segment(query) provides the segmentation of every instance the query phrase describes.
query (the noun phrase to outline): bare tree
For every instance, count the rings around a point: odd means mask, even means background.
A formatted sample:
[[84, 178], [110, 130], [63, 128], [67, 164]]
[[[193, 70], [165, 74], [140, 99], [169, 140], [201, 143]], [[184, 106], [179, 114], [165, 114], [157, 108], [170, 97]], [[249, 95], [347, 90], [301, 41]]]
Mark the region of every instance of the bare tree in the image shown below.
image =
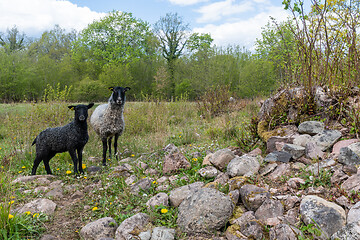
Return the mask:
[[155, 23], [154, 28], [154, 32], [159, 39], [160, 45], [162, 52], [163, 57], [166, 59], [168, 67], [170, 79], [170, 92], [173, 97], [175, 88], [175, 79], [174, 75], [175, 71], [175, 61], [181, 56], [182, 52], [186, 45], [188, 40], [187, 31], [189, 28], [189, 24], [184, 23], [183, 19], [176, 13], [167, 13], [165, 17], [161, 17], [160, 20]]

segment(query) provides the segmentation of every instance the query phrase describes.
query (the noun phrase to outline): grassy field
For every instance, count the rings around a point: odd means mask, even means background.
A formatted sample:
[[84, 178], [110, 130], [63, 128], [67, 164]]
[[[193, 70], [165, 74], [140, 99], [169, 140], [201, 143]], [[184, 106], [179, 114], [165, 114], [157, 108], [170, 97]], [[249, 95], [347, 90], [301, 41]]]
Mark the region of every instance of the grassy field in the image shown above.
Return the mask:
[[[130, 102], [126, 103], [124, 116], [126, 124], [125, 133], [119, 138], [118, 151], [121, 159], [128, 157], [136, 159], [142, 156], [152, 156], [143, 159], [149, 166], [158, 171], [157, 177], [162, 177], [161, 159], [163, 154], [161, 149], [171, 142], [180, 148], [190, 160], [192, 152], [200, 152], [202, 156], [198, 161], [193, 161], [191, 169], [179, 174], [186, 175], [191, 183], [200, 179], [196, 172], [201, 166], [202, 159], [208, 150], [214, 150], [226, 147], [240, 147], [237, 139], [246, 135], [246, 125], [252, 116], [257, 113], [259, 107], [253, 102], [240, 101], [228, 106], [222, 114], [214, 117], [206, 116], [206, 112], [202, 112], [197, 103], [191, 102]], [[15, 217], [16, 221], [8, 218], [11, 210], [22, 204], [38, 197], [40, 194], [26, 194], [18, 189], [31, 189], [32, 185], [21, 186], [7, 183], [20, 176], [30, 175], [35, 153], [35, 146], [30, 146], [36, 135], [46, 128], [65, 125], [73, 119], [73, 112], [66, 107], [71, 103], [55, 102], [49, 103], [36, 103], [0, 104], [0, 197], [2, 206], [0, 210], [0, 228], [6, 229], [8, 235], [11, 231], [16, 233], [15, 226], [19, 222], [23, 221], [33, 224], [22, 216]], [[127, 187], [123, 178], [110, 179], [109, 175], [112, 167], [119, 164], [116, 160], [112, 159], [102, 175], [96, 176], [85, 176], [80, 179], [74, 178], [73, 174], [68, 174], [67, 171], [72, 171], [71, 159], [68, 153], [59, 153], [50, 162], [50, 166], [55, 176], [67, 184], [74, 184], [87, 185], [100, 182], [104, 186], [110, 186], [104, 191], [99, 192], [80, 205], [72, 206], [71, 210], [80, 225], [90, 220], [106, 216], [114, 217], [119, 222], [143, 208], [145, 212], [147, 198], [134, 196], [125, 191]], [[84, 150], [84, 162], [86, 166], [94, 165], [101, 166], [102, 145], [100, 140], [89, 125], [90, 139]], [[176, 210], [168, 208], [168, 214], [149, 213], [157, 224], [173, 227], [175, 223]], [[55, 220], [44, 218], [45, 223], [38, 226], [56, 227]], [[33, 229], [34, 233], [25, 233], [28, 238], [39, 235], [44, 230], [40, 228]], [[101, 211], [83, 211], [85, 205], [101, 209]], [[135, 171], [137, 178], [148, 177], [142, 170]], [[46, 174], [42, 162], [38, 169], [37, 174]], [[91, 157], [100, 159], [95, 163], [87, 160]], [[77, 237], [75, 230], [67, 237]], [[189, 183], [179, 181], [178, 186]], [[156, 193], [154, 188], [149, 196]], [[90, 115], [97, 105], [90, 110]]]

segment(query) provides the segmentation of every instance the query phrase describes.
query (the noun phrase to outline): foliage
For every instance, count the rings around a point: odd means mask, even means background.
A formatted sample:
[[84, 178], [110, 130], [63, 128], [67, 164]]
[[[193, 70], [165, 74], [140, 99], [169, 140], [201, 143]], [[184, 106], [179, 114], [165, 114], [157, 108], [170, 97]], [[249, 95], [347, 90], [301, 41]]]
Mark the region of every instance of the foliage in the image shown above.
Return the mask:
[[229, 111], [230, 99], [231, 94], [230, 96], [229, 86], [214, 86], [216, 87], [209, 88], [205, 93], [197, 102], [197, 106], [199, 114], [206, 118], [218, 116], [220, 114]]

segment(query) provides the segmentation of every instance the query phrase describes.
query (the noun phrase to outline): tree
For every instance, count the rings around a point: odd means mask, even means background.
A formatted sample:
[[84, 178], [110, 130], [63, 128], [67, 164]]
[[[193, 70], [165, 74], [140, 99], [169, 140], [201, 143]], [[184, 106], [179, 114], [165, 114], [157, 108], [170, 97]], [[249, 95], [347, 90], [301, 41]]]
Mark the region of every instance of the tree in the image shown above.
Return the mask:
[[159, 40], [163, 56], [166, 60], [170, 76], [170, 96], [174, 96], [175, 90], [175, 85], [176, 85], [174, 76], [175, 72], [175, 62], [181, 55], [187, 43], [188, 39], [187, 34], [187, 30], [189, 29], [188, 24], [184, 23], [183, 19], [176, 13], [167, 13], [165, 17], [161, 17], [160, 20], [155, 23], [154, 28], [154, 32]]
[[74, 58], [80, 61], [91, 61], [101, 69], [103, 65], [114, 63], [127, 63], [148, 53], [147, 47], [148, 47], [147, 43], [151, 37], [151, 32], [147, 23], [139, 19], [134, 18], [131, 13], [117, 11], [113, 11], [103, 18], [88, 25], [88, 27], [81, 32], [79, 40], [75, 42], [74, 51]]
[[7, 35], [0, 33], [0, 45], [5, 48], [5, 49], [7, 53], [11, 53], [17, 50], [20, 50], [24, 48], [25, 46], [25, 35], [24, 33], [20, 33], [16, 26], [15, 26], [9, 30], [7, 30]]

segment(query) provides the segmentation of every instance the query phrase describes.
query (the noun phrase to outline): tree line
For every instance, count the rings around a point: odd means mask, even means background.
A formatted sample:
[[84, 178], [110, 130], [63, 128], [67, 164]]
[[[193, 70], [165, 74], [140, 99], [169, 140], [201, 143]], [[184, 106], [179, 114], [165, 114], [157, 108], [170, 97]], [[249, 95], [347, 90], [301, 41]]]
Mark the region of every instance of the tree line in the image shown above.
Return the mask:
[[130, 100], [173, 100], [178, 99], [195, 100], [210, 89], [215, 89], [219, 86], [226, 86], [234, 97], [245, 98], [267, 95], [283, 84], [308, 86], [350, 83], [354, 85], [358, 84], [359, 55], [358, 50], [359, 5], [356, 0], [325, 0], [323, 4], [316, 0], [311, 0], [311, 9], [306, 13], [303, 0], [285, 0], [282, 5], [294, 15], [286, 21], [279, 23], [274, 19], [262, 29], [262, 37], [255, 42], [256, 50], [250, 51], [238, 45], [219, 47], [213, 44], [213, 40], [210, 34], [190, 33], [189, 25], [176, 13], [169, 13], [159, 19], [153, 26], [129, 13], [116, 11], [110, 12], [103, 18], [90, 24], [82, 32], [70, 31], [55, 25], [52, 30], [46, 31], [37, 39], [30, 39], [15, 26], [4, 33], [0, 33], [0, 101], [5, 102], [32, 101], [46, 100], [51, 92], [56, 92], [72, 101], [105, 101], [108, 95], [108, 87], [118, 85], [131, 87]]

